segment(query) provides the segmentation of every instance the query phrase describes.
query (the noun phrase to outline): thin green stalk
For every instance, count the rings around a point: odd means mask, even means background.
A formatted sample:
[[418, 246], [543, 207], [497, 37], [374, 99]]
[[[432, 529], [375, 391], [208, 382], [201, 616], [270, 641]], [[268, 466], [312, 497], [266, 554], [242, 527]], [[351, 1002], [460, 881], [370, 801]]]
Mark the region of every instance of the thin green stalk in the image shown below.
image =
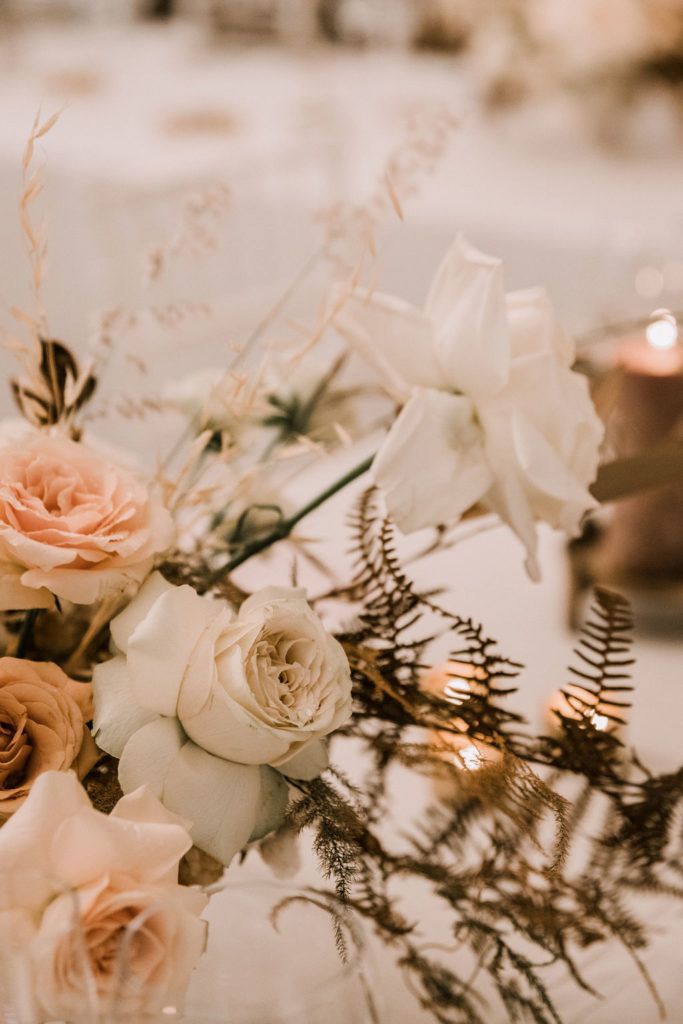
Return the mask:
[[315, 497], [291, 516], [281, 519], [268, 534], [245, 545], [243, 549], [226, 564], [215, 571], [209, 579], [209, 586], [214, 584], [255, 555], [260, 553], [279, 541], [288, 537], [299, 522], [352, 482], [368, 471], [371, 467], [375, 456], [373, 454], [354, 467]]

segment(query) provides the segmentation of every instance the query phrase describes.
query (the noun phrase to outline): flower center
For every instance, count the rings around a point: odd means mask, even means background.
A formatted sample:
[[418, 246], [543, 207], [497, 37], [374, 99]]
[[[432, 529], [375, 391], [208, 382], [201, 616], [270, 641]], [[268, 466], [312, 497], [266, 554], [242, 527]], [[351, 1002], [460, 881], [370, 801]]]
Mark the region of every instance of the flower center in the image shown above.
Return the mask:
[[33, 750], [29, 737], [26, 732], [27, 714], [26, 709], [17, 701], [6, 694], [0, 693], [0, 790], [12, 789], [21, 784]]
[[282, 635], [276, 635], [261, 639], [257, 642], [255, 651], [256, 679], [259, 691], [258, 696], [262, 705], [276, 720], [286, 725], [305, 726], [314, 718], [319, 708], [319, 695], [313, 683], [311, 673], [306, 663], [307, 645]]

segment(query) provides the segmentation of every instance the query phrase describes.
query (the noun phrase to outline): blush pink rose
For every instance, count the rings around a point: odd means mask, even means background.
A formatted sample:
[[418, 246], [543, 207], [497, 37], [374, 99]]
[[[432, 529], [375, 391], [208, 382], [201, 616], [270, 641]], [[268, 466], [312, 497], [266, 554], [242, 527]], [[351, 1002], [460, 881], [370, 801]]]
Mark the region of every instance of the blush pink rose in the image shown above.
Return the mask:
[[25, 800], [35, 780], [47, 770], [63, 771], [73, 768], [83, 777], [97, 760], [98, 752], [85, 723], [92, 718], [91, 685], [70, 680], [57, 665], [5, 657], [0, 659], [0, 821], [14, 812]]
[[137, 1021], [168, 1006], [180, 1007], [192, 973], [206, 946], [206, 923], [200, 918], [208, 899], [201, 892], [178, 884], [178, 862], [192, 845], [185, 822], [164, 809], [145, 787], [121, 799], [109, 816], [95, 810], [72, 772], [48, 772], [40, 777], [23, 806], [0, 830], [0, 941], [5, 959], [12, 962], [10, 1010], [20, 1010], [19, 1019], [36, 1023], [57, 1020], [94, 1020], [115, 1011], [118, 1019]]
[[80, 604], [91, 604], [111, 593], [139, 586], [151, 570], [155, 554], [169, 547], [173, 534], [171, 518], [167, 510], [150, 493], [148, 485], [131, 473], [93, 450], [62, 435], [26, 432], [0, 438], [0, 610], [52, 606], [53, 595]]
[[177, 885], [142, 883], [128, 875], [111, 874], [56, 898], [46, 909], [32, 945], [32, 957], [36, 991], [47, 1019], [83, 1019], [88, 976], [94, 981], [93, 1010], [116, 1013], [116, 1019], [139, 1020], [142, 1013], [157, 1014], [163, 1007], [180, 1003], [194, 967], [205, 945], [206, 924], [199, 918], [207, 899], [198, 891]]

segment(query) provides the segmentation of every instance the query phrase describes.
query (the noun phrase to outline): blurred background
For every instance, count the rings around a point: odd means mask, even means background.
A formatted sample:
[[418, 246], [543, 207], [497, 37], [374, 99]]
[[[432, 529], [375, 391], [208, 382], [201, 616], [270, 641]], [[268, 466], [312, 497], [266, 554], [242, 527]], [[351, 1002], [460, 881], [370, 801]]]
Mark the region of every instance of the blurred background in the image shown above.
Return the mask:
[[181, 217], [186, 193], [221, 182], [232, 192], [221, 253], [199, 271], [184, 267], [183, 288], [196, 299], [233, 296], [248, 306], [259, 291], [286, 282], [321, 241], [320, 217], [333, 203], [365, 204], [412, 122], [446, 109], [458, 123], [446, 152], [422, 179], [405, 211], [407, 229], [391, 217], [378, 271], [383, 283], [419, 300], [443, 244], [459, 228], [505, 259], [511, 287], [543, 280], [572, 329], [591, 329], [599, 320], [683, 304], [683, 212], [680, 199], [680, 159], [683, 148], [683, 2], [677, 0], [323, 0], [0, 0], [0, 221], [3, 227], [0, 299], [4, 306], [19, 305], [27, 288], [17, 216], [22, 148], [39, 105], [45, 116], [62, 109], [60, 123], [43, 143], [50, 260], [45, 286], [53, 329], [75, 342], [91, 330], [90, 318], [109, 306], [139, 301], [145, 254]]

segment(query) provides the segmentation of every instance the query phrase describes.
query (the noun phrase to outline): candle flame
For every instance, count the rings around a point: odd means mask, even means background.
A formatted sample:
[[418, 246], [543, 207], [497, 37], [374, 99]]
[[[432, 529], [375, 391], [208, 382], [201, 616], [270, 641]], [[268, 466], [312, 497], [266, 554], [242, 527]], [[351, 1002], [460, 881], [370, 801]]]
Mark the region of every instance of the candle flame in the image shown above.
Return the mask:
[[450, 679], [444, 687], [443, 696], [448, 702], [457, 706], [464, 704], [467, 699], [471, 696], [472, 688], [468, 681], [460, 679]]
[[590, 720], [594, 728], [598, 731], [604, 732], [608, 729], [609, 723], [609, 719], [608, 717], [597, 712], [593, 712]]
[[646, 327], [646, 337], [650, 346], [658, 350], [668, 350], [673, 348], [678, 340], [678, 326], [675, 317], [668, 310], [659, 310], [653, 315], [654, 319]]
[[458, 752], [457, 756], [467, 770], [474, 771], [479, 769], [484, 761], [481, 753], [477, 747], [473, 744], [469, 744]]

